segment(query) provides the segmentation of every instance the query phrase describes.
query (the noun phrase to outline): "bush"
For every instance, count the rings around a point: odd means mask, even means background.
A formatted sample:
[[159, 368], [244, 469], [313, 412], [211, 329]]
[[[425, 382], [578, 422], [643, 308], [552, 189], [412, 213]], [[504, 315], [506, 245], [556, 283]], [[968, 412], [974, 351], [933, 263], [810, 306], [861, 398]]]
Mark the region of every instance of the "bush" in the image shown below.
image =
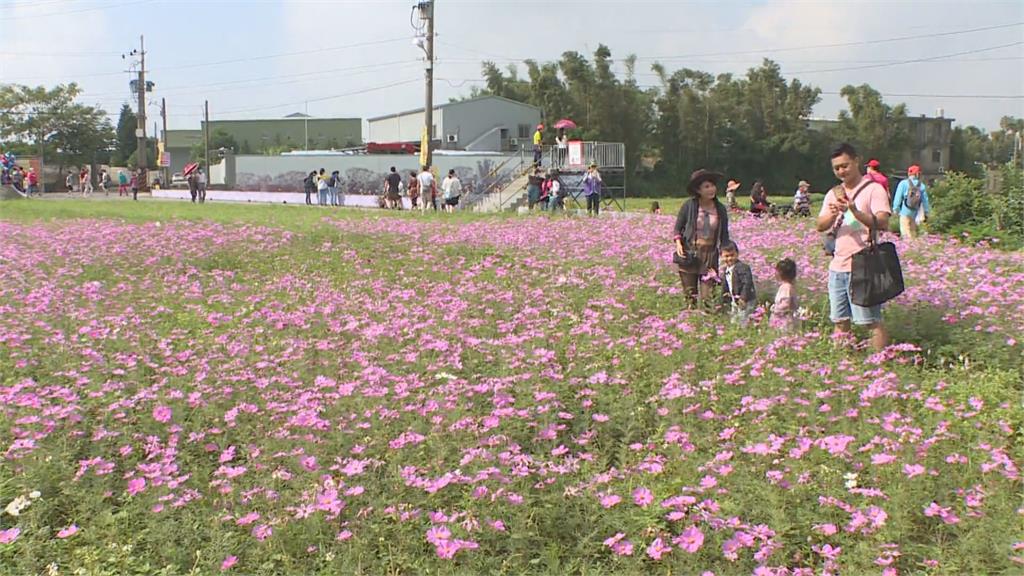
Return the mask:
[[1024, 193], [1021, 170], [1007, 165], [1001, 171], [999, 183], [995, 191], [987, 191], [983, 180], [970, 177], [962, 173], [951, 173], [929, 191], [932, 210], [929, 220], [932, 230], [962, 237], [972, 242], [991, 240], [995, 244], [1008, 249], [1016, 249], [1024, 244]]

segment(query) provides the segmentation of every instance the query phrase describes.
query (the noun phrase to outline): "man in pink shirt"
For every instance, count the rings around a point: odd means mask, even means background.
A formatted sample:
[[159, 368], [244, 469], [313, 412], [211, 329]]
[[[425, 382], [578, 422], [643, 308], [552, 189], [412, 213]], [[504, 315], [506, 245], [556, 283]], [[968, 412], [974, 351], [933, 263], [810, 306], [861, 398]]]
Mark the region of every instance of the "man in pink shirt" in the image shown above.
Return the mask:
[[849, 290], [853, 256], [868, 245], [870, 227], [875, 226], [877, 230], [887, 230], [891, 212], [887, 190], [872, 177], [861, 175], [856, 151], [851, 145], [843, 143], [831, 154], [831, 162], [834, 173], [841, 183], [827, 193], [817, 220], [817, 228], [819, 232], [835, 230], [835, 251], [829, 269], [829, 291], [831, 319], [835, 326], [835, 335], [845, 335], [851, 331], [851, 323], [867, 327], [871, 332], [871, 343], [877, 351], [888, 345], [888, 335], [882, 322], [881, 306], [863, 307], [852, 303]]

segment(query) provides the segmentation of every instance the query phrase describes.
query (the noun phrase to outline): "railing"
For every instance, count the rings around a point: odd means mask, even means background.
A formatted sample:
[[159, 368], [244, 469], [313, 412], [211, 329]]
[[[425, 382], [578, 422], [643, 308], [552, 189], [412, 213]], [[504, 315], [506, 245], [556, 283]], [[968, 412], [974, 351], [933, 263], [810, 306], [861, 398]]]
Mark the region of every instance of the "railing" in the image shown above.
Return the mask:
[[[487, 184], [479, 190], [475, 190], [466, 197], [463, 202], [464, 208], [469, 208], [478, 203], [484, 198], [505, 186], [516, 179], [525, 167], [526, 159], [524, 152], [520, 152], [518, 156], [510, 156], [501, 162], [487, 174], [484, 180]], [[505, 178], [501, 176], [503, 172], [512, 174], [511, 178]]]
[[584, 170], [592, 163], [597, 164], [598, 169], [625, 169], [625, 147], [623, 143], [594, 142], [583, 142], [582, 163], [574, 166], [570, 166], [568, 148], [559, 148], [554, 145], [545, 145], [542, 150], [545, 167], [551, 167], [561, 171], [572, 170]]

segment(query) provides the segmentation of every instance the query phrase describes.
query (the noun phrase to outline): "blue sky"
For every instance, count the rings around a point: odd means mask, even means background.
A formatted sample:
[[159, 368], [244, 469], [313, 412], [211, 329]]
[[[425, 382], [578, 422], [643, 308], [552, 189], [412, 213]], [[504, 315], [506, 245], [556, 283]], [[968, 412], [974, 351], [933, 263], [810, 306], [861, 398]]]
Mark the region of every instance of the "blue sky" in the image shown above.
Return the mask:
[[[481, 60], [489, 58], [503, 65], [529, 58], [554, 61], [567, 49], [589, 54], [602, 42], [610, 47], [615, 58], [638, 54], [638, 83], [654, 85], [649, 66], [656, 57], [671, 70], [681, 67], [741, 74], [766, 56], [778, 60], [785, 74], [826, 91], [814, 115], [833, 118], [845, 104], [836, 93], [845, 84], [871, 83], [891, 103], [906, 102], [912, 114], [934, 115], [941, 106], [947, 117], [993, 130], [1002, 115], [1024, 116], [1024, 99], [966, 98], [954, 96], [1024, 96], [1024, 24], [1024, 2], [895, 2], [764, 1], [760, 2], [437, 0], [436, 102], [466, 93], [479, 81]], [[212, 118], [278, 117], [307, 109], [312, 116], [370, 117], [423, 105], [421, 52], [411, 44], [411, 1], [215, 0], [0, 0], [0, 82], [49, 85], [76, 80], [86, 90], [82, 101], [99, 104], [113, 114], [129, 99], [127, 66], [121, 55], [138, 46], [139, 34], [145, 34], [149, 77], [158, 86], [148, 113], [157, 118], [159, 97], [167, 98], [170, 128], [198, 128], [203, 100], [209, 98]], [[876, 42], [906, 36], [912, 40]]]

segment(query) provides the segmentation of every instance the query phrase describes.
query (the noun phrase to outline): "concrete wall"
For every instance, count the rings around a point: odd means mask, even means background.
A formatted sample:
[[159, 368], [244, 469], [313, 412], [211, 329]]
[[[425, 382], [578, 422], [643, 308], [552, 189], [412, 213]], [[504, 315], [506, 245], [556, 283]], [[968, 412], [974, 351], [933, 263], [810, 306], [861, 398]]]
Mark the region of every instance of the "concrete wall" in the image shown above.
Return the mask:
[[[309, 172], [324, 168], [328, 174], [335, 170], [339, 170], [342, 181], [342, 189], [347, 194], [381, 194], [383, 187], [383, 181], [392, 165], [402, 174], [404, 181], [408, 181], [410, 171], [418, 170], [419, 155], [350, 155], [255, 156], [241, 155], [235, 157], [235, 182], [234, 189], [242, 191], [283, 192], [302, 192], [302, 181]], [[434, 155], [435, 174], [443, 176], [450, 169], [455, 169], [467, 193], [473, 190], [482, 190], [495, 181], [509, 177], [513, 165], [518, 165], [518, 153], [498, 174], [491, 174], [509, 155]]]
[[[443, 110], [444, 120], [442, 133], [438, 134], [438, 138], [442, 143], [442, 147], [449, 148], [463, 149], [482, 136], [495, 128], [506, 128], [508, 138], [519, 138], [519, 125], [527, 127], [526, 139], [532, 136], [533, 130], [541, 120], [541, 112], [536, 108], [502, 99], [476, 99], [446, 106]], [[500, 132], [495, 133], [487, 136], [487, 142], [477, 143], [476, 150], [500, 150]], [[448, 144], [449, 135], [456, 135], [458, 143]], [[490, 145], [484, 149], [482, 145]]]
[[[209, 190], [207, 194], [207, 202], [261, 203], [288, 204], [298, 206], [305, 206], [305, 197], [303, 193], [286, 192], [248, 192], [232, 190]], [[361, 195], [345, 195], [342, 200], [344, 207], [371, 208], [378, 208], [378, 200], [377, 196]], [[189, 190], [171, 189], [165, 190], [154, 190], [151, 196], [155, 198], [181, 200], [191, 200]], [[411, 201], [407, 198], [403, 198], [403, 206], [407, 209], [411, 208]], [[315, 194], [311, 199], [315, 204], [317, 199]]]
[[[368, 133], [366, 141], [379, 143], [396, 142], [420, 142], [424, 123], [424, 115], [422, 111], [401, 114], [368, 122]], [[442, 113], [440, 109], [435, 109], [433, 119], [436, 134], [442, 130]]]

